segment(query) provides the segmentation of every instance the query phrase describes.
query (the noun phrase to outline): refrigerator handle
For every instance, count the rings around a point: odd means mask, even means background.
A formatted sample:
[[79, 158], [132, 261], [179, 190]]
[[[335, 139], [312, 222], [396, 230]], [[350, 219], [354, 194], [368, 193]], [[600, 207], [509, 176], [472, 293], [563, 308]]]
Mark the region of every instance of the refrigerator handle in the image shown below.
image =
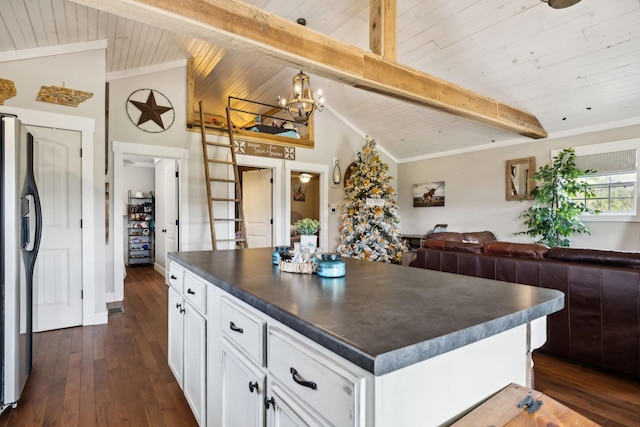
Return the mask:
[[[31, 133], [27, 133], [27, 167], [25, 180], [22, 193], [23, 207], [28, 209], [26, 213], [26, 219], [23, 214], [23, 221], [27, 220], [26, 230], [22, 230], [29, 233], [23, 234], [23, 244], [28, 243], [22, 250], [25, 267], [26, 281], [26, 333], [29, 337], [26, 346], [26, 353], [27, 373], [30, 373], [32, 369], [33, 349], [32, 332], [33, 334], [33, 279], [36, 259], [41, 241], [42, 229], [42, 211], [33, 168], [35, 143], [34, 139]], [[31, 221], [35, 222], [35, 227], [31, 227]]]
[[39, 200], [36, 200], [37, 195], [29, 194], [22, 198], [24, 203], [23, 210], [22, 225], [22, 249], [28, 252], [33, 252], [37, 240], [39, 242], [41, 235], [41, 218], [39, 205]]
[[32, 274], [33, 268], [40, 244], [42, 232], [42, 213], [41, 204], [36, 183], [33, 169], [34, 149], [34, 141], [32, 135], [28, 133], [27, 150], [27, 173], [23, 190], [23, 230], [22, 247], [24, 251], [28, 253], [27, 260], [27, 267], [28, 273]]

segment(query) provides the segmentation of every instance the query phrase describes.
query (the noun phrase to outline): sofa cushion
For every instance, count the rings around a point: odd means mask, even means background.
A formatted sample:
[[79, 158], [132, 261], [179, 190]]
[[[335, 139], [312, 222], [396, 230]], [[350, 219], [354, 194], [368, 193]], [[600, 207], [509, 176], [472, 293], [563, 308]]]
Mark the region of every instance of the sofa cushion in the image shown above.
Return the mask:
[[526, 258], [544, 259], [549, 249], [547, 246], [537, 243], [519, 243], [496, 241], [485, 242], [483, 246], [484, 253], [492, 255]]
[[445, 240], [433, 239], [425, 239], [423, 243], [423, 247], [426, 248], [433, 249], [444, 250], [444, 246]]
[[482, 231], [478, 232], [463, 232], [462, 234], [464, 242], [472, 243], [476, 243], [483, 244], [489, 241], [494, 241], [498, 240], [492, 232], [488, 231]]
[[483, 252], [483, 248], [481, 244], [475, 243], [468, 243], [459, 241], [455, 241], [434, 239], [429, 239], [424, 241], [423, 246], [425, 248], [449, 251], [457, 252], [474, 253], [479, 254]]
[[559, 247], [554, 247], [549, 250], [547, 257], [556, 260], [569, 262], [588, 263], [600, 265], [621, 266], [625, 267], [640, 268], [640, 253], [633, 253], [613, 251], [575, 248]]
[[478, 243], [473, 243], [450, 241], [444, 241], [444, 250], [448, 251], [452, 251], [459, 252], [481, 254], [483, 251], [483, 245]]
[[440, 232], [436, 233], [429, 234], [425, 236], [425, 242], [428, 240], [441, 240], [456, 241], [461, 242], [463, 241], [463, 237], [462, 233], [454, 232]]

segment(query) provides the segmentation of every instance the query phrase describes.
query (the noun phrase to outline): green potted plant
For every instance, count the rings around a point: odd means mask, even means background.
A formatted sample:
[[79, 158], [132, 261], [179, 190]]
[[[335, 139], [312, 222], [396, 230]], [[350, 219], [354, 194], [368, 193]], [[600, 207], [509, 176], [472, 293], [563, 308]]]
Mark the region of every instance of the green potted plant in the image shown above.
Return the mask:
[[292, 225], [296, 231], [302, 235], [315, 235], [319, 230], [320, 226], [320, 222], [317, 220], [309, 218], [302, 218]]
[[317, 234], [319, 230], [320, 226], [320, 222], [317, 220], [309, 218], [303, 218], [293, 223], [293, 229], [301, 234], [300, 239], [300, 246], [307, 247], [311, 250], [309, 251], [314, 253], [317, 246]]
[[570, 147], [562, 150], [553, 160], [551, 164], [543, 166], [534, 174], [533, 179], [540, 183], [530, 192], [535, 204], [520, 214], [518, 218], [523, 221], [528, 230], [515, 233], [517, 235], [528, 235], [535, 238], [540, 237], [536, 242], [551, 246], [570, 246], [569, 237], [576, 233], [585, 233], [590, 234], [589, 228], [580, 221], [580, 215], [587, 213], [596, 214], [600, 211], [591, 209], [576, 198], [584, 196], [584, 199], [594, 198], [594, 193], [589, 187], [587, 183], [579, 178], [596, 171], [579, 169], [575, 163], [575, 150]]

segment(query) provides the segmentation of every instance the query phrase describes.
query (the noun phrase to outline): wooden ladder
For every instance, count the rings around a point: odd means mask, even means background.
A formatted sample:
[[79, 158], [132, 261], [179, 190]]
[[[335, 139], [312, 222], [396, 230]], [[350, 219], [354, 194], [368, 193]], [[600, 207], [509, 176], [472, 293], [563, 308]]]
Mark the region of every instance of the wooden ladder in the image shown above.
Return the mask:
[[[200, 124], [204, 164], [211, 238], [213, 250], [218, 250], [218, 242], [233, 242], [243, 248], [247, 248], [246, 231], [242, 202], [241, 188], [234, 144], [233, 127], [231, 123], [230, 108], [226, 109], [229, 143], [218, 143], [206, 141], [206, 137], [203, 107], [202, 100], [199, 104], [200, 114]], [[216, 239], [215, 222], [236, 223], [240, 236], [234, 233], [234, 238]], [[216, 203], [225, 202], [234, 204], [235, 217], [215, 217], [214, 212], [214, 205]], [[235, 183], [235, 196], [221, 197], [214, 197], [213, 186], [217, 184], [225, 184], [225, 192], [229, 183]], [[212, 176], [211, 168], [216, 165], [227, 165], [227, 168], [222, 168], [225, 172], [226, 176]], [[223, 159], [220, 155], [213, 159], [212, 154], [219, 154], [230, 150], [231, 160], [227, 160], [228, 156]], [[233, 179], [229, 178], [229, 167], [233, 172]], [[219, 168], [215, 168], [217, 175], [220, 175]]]

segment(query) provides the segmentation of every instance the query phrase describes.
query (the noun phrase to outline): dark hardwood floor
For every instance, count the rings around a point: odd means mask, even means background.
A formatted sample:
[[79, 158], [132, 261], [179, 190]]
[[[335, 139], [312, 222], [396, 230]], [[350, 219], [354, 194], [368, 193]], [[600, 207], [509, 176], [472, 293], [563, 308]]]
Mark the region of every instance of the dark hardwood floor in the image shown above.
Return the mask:
[[[108, 325], [72, 328], [34, 334], [34, 369], [17, 409], [10, 409], [0, 416], [0, 427], [75, 426], [83, 427], [100, 426], [122, 426], [185, 427], [198, 426], [167, 364], [167, 289], [162, 277], [150, 267], [128, 268], [125, 289], [124, 312], [110, 315]], [[609, 375], [565, 362], [538, 352], [535, 356], [535, 388], [605, 427], [640, 427], [640, 382]]]
[[167, 289], [162, 277], [150, 267], [140, 266], [126, 269], [124, 312], [110, 315], [108, 325], [69, 328], [34, 334], [34, 368], [17, 409], [9, 409], [0, 416], [0, 427], [73, 426], [85, 427], [94, 426], [151, 426], [156, 427], [197, 426], [195, 419], [167, 363]]
[[640, 427], [640, 381], [625, 377], [608, 374], [563, 361], [542, 353], [534, 353], [534, 388], [540, 391], [595, 422], [606, 427]]

